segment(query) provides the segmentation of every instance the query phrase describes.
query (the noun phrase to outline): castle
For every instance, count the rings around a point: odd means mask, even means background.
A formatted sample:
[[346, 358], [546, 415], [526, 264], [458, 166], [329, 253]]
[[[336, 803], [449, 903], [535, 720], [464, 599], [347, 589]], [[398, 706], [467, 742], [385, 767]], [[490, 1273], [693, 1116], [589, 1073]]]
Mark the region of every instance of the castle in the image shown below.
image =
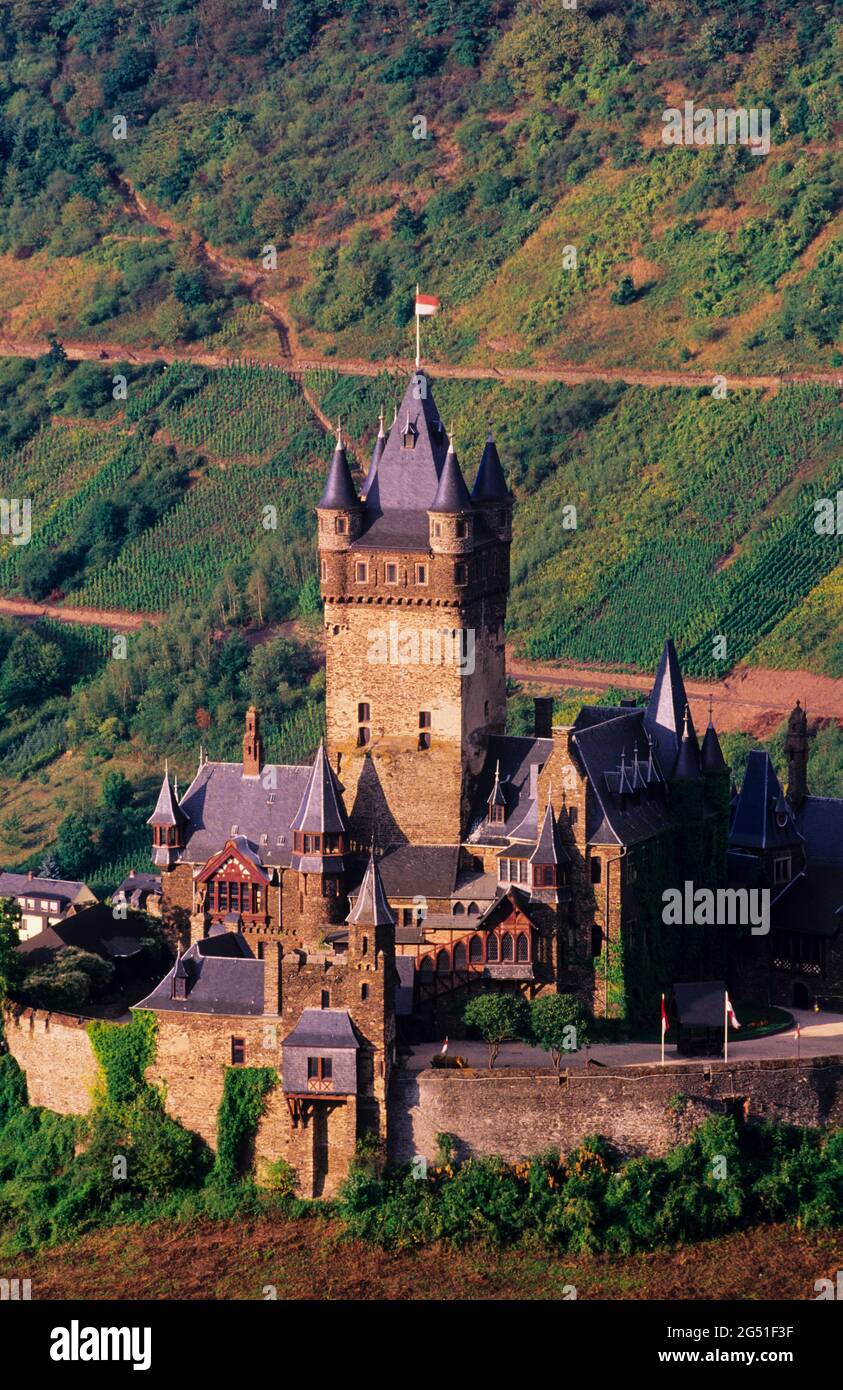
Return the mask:
[[[153, 859], [162, 876], [163, 915], [183, 944], [174, 967], [138, 1008], [155, 1011], [158, 1022], [156, 1074], [167, 1081], [168, 1105], [185, 1123], [210, 1137], [226, 1067], [267, 1065], [277, 1068], [282, 1081], [266, 1124], [266, 1151], [295, 1164], [306, 1195], [330, 1194], [346, 1171], [357, 1137], [367, 1132], [388, 1138], [388, 1093], [399, 1040], [444, 1027], [472, 988], [577, 993], [597, 1014], [642, 1016], [672, 980], [726, 977], [728, 928], [664, 928], [661, 892], [670, 883], [721, 888], [732, 869], [780, 875], [764, 847], [729, 842], [730, 826], [750, 819], [747, 785], [736, 799], [713, 724], [697, 739], [673, 642], [666, 641], [647, 706], [585, 707], [570, 726], [553, 726], [551, 700], [537, 698], [532, 736], [507, 735], [504, 627], [508, 594], [513, 499], [491, 434], [470, 492], [425, 375], [415, 372], [388, 435], [380, 431], [364, 485], [356, 488], [340, 436], [316, 511], [326, 653], [326, 736], [311, 766], [278, 766], [264, 761], [259, 711], [248, 710], [240, 763], [205, 761], [181, 798], [166, 773], [152, 817]], [[796, 807], [775, 808], [776, 832], [797, 841]], [[771, 969], [747, 949], [747, 971]], [[795, 771], [801, 754], [798, 728], [791, 737]], [[794, 888], [803, 861], [791, 856]], [[772, 783], [760, 795], [764, 815]]]

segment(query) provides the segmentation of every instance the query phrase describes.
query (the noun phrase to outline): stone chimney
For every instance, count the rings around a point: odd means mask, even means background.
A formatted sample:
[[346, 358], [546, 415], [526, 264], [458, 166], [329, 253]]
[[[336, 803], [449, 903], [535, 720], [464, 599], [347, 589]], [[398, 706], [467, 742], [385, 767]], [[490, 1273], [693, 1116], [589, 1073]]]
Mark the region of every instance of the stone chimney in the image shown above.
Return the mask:
[[264, 965], [264, 1014], [272, 1016], [281, 1014], [281, 957], [282, 951], [281, 944], [275, 940], [269, 940], [264, 943], [263, 961]]
[[258, 777], [261, 773], [263, 762], [263, 754], [262, 741], [260, 735], [260, 717], [259, 712], [255, 706], [250, 706], [246, 714], [246, 729], [243, 741], [243, 777]]
[[534, 697], [534, 737], [539, 738], [552, 738], [553, 701], [553, 697], [547, 696]]

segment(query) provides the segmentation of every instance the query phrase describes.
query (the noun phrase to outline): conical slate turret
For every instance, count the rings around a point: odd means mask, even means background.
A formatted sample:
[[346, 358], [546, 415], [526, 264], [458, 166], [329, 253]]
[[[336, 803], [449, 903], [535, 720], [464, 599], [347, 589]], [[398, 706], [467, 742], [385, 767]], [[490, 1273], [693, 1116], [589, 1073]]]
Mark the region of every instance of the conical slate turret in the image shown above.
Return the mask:
[[[680, 666], [673, 639], [667, 638], [657, 670], [653, 689], [646, 707], [644, 721], [646, 729], [653, 737], [657, 753], [662, 755], [663, 765], [670, 766], [670, 758], [678, 755], [683, 734], [685, 713], [688, 703]], [[694, 753], [698, 753], [698, 743], [692, 719], [688, 711], [688, 734]]]
[[395, 917], [387, 899], [380, 874], [372, 852], [352, 910], [346, 920], [351, 925], [375, 927], [395, 925]]
[[457, 458], [452, 441], [449, 446], [435, 498], [429, 508], [430, 512], [445, 513], [455, 513], [472, 509], [472, 501]]
[[349, 828], [339, 785], [325, 753], [324, 744], [320, 743], [310, 776], [297, 812], [291, 823], [291, 830], [314, 834], [342, 834]]
[[338, 432], [336, 448], [331, 463], [322, 497], [317, 505], [317, 509], [344, 510], [358, 508], [360, 504], [355, 488], [341, 434]]
[[471, 493], [473, 501], [478, 502], [510, 500], [510, 494], [493, 436], [490, 430]]
[[674, 780], [689, 780], [697, 778], [700, 774], [699, 757], [696, 741], [691, 739], [690, 730], [690, 713], [687, 705], [683, 719], [683, 731], [678, 754], [673, 773]]

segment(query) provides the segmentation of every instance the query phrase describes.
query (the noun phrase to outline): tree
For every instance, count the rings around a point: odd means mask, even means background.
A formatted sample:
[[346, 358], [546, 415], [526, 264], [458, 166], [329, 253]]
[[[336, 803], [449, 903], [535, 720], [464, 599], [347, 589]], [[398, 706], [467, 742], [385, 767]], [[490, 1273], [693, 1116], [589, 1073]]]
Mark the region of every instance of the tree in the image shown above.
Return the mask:
[[504, 1040], [524, 1037], [527, 1025], [527, 1005], [519, 995], [499, 992], [485, 992], [468, 1001], [463, 1014], [463, 1020], [467, 1026], [475, 1028], [489, 1047], [489, 1069], [493, 1069], [500, 1045]]
[[634, 281], [631, 276], [623, 276], [619, 282], [617, 288], [610, 294], [610, 300], [612, 304], [620, 306], [626, 305], [634, 301], [637, 296]]
[[13, 898], [0, 899], [0, 1001], [22, 980], [24, 970], [23, 961], [17, 949], [19, 942], [20, 907]]
[[540, 1047], [550, 1052], [555, 1070], [560, 1073], [563, 1053], [576, 1051], [588, 1041], [586, 1011], [580, 999], [573, 995], [546, 994], [531, 1001], [529, 1027], [531, 1045]]

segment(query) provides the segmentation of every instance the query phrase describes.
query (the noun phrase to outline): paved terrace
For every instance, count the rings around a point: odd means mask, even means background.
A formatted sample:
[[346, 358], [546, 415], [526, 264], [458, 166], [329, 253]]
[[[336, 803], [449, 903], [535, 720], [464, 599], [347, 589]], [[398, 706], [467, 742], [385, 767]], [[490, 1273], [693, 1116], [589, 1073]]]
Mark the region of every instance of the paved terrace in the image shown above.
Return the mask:
[[[800, 1026], [799, 1056], [804, 1057], [843, 1055], [843, 1015], [790, 1009]], [[631, 1042], [626, 1044], [595, 1044], [587, 1050], [564, 1057], [563, 1066], [583, 1070], [589, 1058], [608, 1067], [660, 1064], [660, 1044]], [[729, 1061], [797, 1058], [795, 1026], [777, 1035], [741, 1041], [739, 1035], [729, 1038]], [[501, 1046], [494, 1068], [531, 1068], [537, 1070], [553, 1070], [549, 1053], [522, 1043], [506, 1043]], [[488, 1046], [480, 1041], [453, 1040], [448, 1047], [449, 1054], [463, 1056], [472, 1067], [488, 1068]], [[404, 1070], [418, 1072], [428, 1069], [431, 1057], [441, 1051], [441, 1041], [414, 1046], [403, 1062]], [[722, 1059], [722, 1053], [691, 1058], [677, 1054], [675, 1045], [668, 1043], [665, 1049], [665, 1066], [678, 1065], [685, 1067], [697, 1061], [701, 1066]]]

